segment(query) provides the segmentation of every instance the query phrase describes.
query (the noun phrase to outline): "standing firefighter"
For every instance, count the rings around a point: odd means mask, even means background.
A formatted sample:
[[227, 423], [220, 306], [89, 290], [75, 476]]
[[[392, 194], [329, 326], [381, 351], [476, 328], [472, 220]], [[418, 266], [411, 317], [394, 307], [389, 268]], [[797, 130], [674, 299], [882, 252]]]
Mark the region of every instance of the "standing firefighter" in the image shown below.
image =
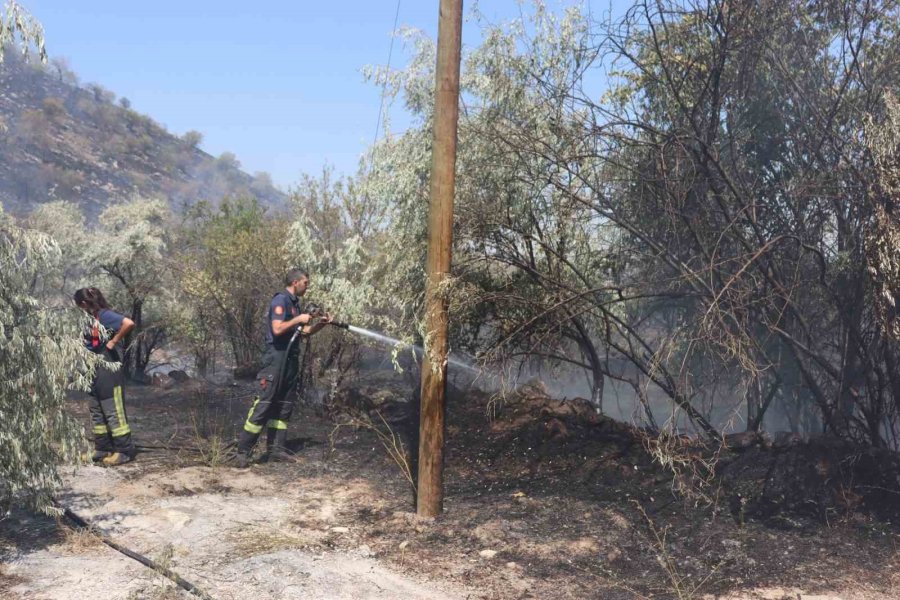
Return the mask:
[[312, 324], [314, 317], [310, 310], [304, 310], [301, 300], [309, 285], [309, 274], [301, 269], [292, 269], [285, 276], [286, 289], [275, 294], [272, 299], [268, 311], [268, 326], [265, 351], [262, 358], [262, 368], [257, 376], [262, 388], [260, 394], [255, 397], [239, 439], [235, 465], [240, 469], [249, 466], [251, 452], [263, 428], [267, 426], [267, 452], [269, 461], [282, 460], [287, 457], [286, 438], [287, 423], [293, 411], [300, 371], [301, 337], [314, 334], [331, 321], [330, 315], [325, 314], [319, 322]]
[[123, 464], [131, 461], [136, 453], [124, 405], [124, 370], [121, 363], [124, 355], [121, 343], [123, 339], [135, 326], [132, 320], [110, 309], [101, 291], [94, 287], [78, 289], [74, 295], [74, 302], [92, 318], [84, 334], [84, 344], [89, 351], [101, 355], [104, 363], [97, 366], [90, 392], [91, 397], [90, 410], [92, 419], [95, 450], [91, 460], [110, 466]]

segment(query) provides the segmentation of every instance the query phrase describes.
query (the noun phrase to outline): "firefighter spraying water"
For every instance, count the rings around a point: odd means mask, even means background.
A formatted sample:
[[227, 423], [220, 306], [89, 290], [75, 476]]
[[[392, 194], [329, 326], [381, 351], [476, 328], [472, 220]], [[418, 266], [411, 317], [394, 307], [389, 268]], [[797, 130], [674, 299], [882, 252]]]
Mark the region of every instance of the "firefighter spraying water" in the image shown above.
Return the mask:
[[300, 372], [301, 356], [303, 344], [299, 343], [300, 336], [312, 336], [333, 321], [331, 316], [315, 305], [301, 303], [309, 284], [309, 274], [303, 269], [295, 268], [287, 272], [284, 279], [285, 289], [276, 293], [270, 302], [267, 315], [266, 347], [261, 360], [262, 367], [257, 376], [260, 388], [250, 408], [239, 439], [235, 463], [238, 468], [245, 468], [250, 465], [253, 448], [263, 429], [267, 429], [267, 448], [263, 460], [278, 461], [289, 457], [286, 445], [287, 427], [293, 411]]
[[[276, 293], [270, 302], [267, 315], [266, 348], [261, 359], [261, 368], [257, 375], [260, 388], [251, 405], [238, 442], [235, 466], [246, 469], [251, 463], [251, 456], [257, 440], [265, 427], [267, 444], [263, 461], [279, 461], [289, 457], [286, 445], [288, 423], [294, 410], [294, 400], [297, 396], [304, 345], [300, 338], [312, 336], [328, 324], [396, 346], [401, 341], [343, 322], [334, 321], [330, 314], [317, 304], [301, 302], [309, 284], [309, 275], [304, 269], [292, 269], [285, 276], [285, 289]], [[451, 358], [450, 364], [469, 370], [476, 370], [472, 365]], [[421, 352], [421, 347], [413, 346], [414, 350]]]

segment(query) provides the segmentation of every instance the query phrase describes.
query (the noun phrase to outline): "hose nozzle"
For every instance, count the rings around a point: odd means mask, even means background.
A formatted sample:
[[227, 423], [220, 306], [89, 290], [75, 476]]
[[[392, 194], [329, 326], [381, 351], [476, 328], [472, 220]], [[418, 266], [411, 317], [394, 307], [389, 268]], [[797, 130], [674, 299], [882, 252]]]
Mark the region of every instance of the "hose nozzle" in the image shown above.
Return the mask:
[[349, 329], [350, 324], [348, 323], [341, 322], [335, 321], [331, 321], [329, 324], [336, 327], [344, 329]]

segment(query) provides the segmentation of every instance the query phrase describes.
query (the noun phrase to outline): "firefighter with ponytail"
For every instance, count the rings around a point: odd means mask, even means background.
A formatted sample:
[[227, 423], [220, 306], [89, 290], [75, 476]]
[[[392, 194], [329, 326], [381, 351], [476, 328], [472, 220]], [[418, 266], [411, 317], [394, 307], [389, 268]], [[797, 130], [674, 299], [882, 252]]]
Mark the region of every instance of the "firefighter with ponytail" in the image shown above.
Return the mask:
[[122, 340], [135, 326], [132, 320], [111, 309], [101, 291], [94, 286], [77, 290], [74, 295], [75, 304], [90, 316], [90, 322], [84, 333], [84, 344], [88, 351], [101, 355], [103, 362], [97, 366], [90, 392], [90, 411], [93, 428], [94, 449], [92, 460], [108, 466], [122, 465], [134, 459], [135, 450], [124, 404], [124, 387], [125, 373], [122, 365], [124, 354]]

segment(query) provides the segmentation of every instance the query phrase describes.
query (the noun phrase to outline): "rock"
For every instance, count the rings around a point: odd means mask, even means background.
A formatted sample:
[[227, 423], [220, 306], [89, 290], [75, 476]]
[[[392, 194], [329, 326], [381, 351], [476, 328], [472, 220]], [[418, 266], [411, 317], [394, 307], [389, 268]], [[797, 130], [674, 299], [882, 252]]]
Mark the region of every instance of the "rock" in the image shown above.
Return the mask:
[[497, 553], [497, 551], [493, 550], [486, 549], [479, 552], [479, 556], [483, 558], [490, 559], [494, 557]]
[[564, 438], [568, 436], [568, 430], [565, 424], [559, 418], [551, 418], [545, 425], [547, 432], [551, 438]]
[[254, 365], [256, 364], [233, 368], [233, 377], [238, 380], [251, 380], [256, 378], [256, 376], [260, 369], [259, 365]]
[[518, 567], [517, 563], [513, 562], [507, 562], [505, 566], [510, 569], [514, 569]]
[[399, 549], [401, 550], [405, 550], [409, 545], [409, 541], [407, 540], [402, 542], [399, 545]]
[[777, 448], [784, 448], [802, 444], [807, 441], [802, 434], [790, 432], [779, 432], [774, 434], [774, 438], [773, 445]]
[[190, 376], [186, 372], [182, 370], [173, 370], [168, 373], [169, 378], [179, 383], [183, 383], [190, 380]]
[[358, 550], [359, 554], [363, 557], [370, 557], [374, 556], [374, 553], [369, 546], [364, 544], [359, 547]]
[[346, 527], [340, 526], [330, 527], [330, 531], [336, 533], [348, 533], [350, 528]]
[[171, 387], [173, 380], [166, 376], [160, 373], [155, 373], [151, 375], [150, 381], [150, 385], [155, 387], [166, 388]]
[[599, 552], [600, 548], [596, 541], [590, 538], [580, 538], [569, 543], [568, 546], [571, 552], [578, 554], [593, 554]]
[[759, 432], [749, 431], [748, 432], [744, 432], [729, 434], [724, 436], [725, 445], [732, 450], [743, 450], [754, 446], [763, 444], [763, 438]]
[[614, 548], [608, 552], [606, 557], [607, 561], [611, 563], [616, 561], [617, 559], [621, 557], [622, 553], [618, 548]]

